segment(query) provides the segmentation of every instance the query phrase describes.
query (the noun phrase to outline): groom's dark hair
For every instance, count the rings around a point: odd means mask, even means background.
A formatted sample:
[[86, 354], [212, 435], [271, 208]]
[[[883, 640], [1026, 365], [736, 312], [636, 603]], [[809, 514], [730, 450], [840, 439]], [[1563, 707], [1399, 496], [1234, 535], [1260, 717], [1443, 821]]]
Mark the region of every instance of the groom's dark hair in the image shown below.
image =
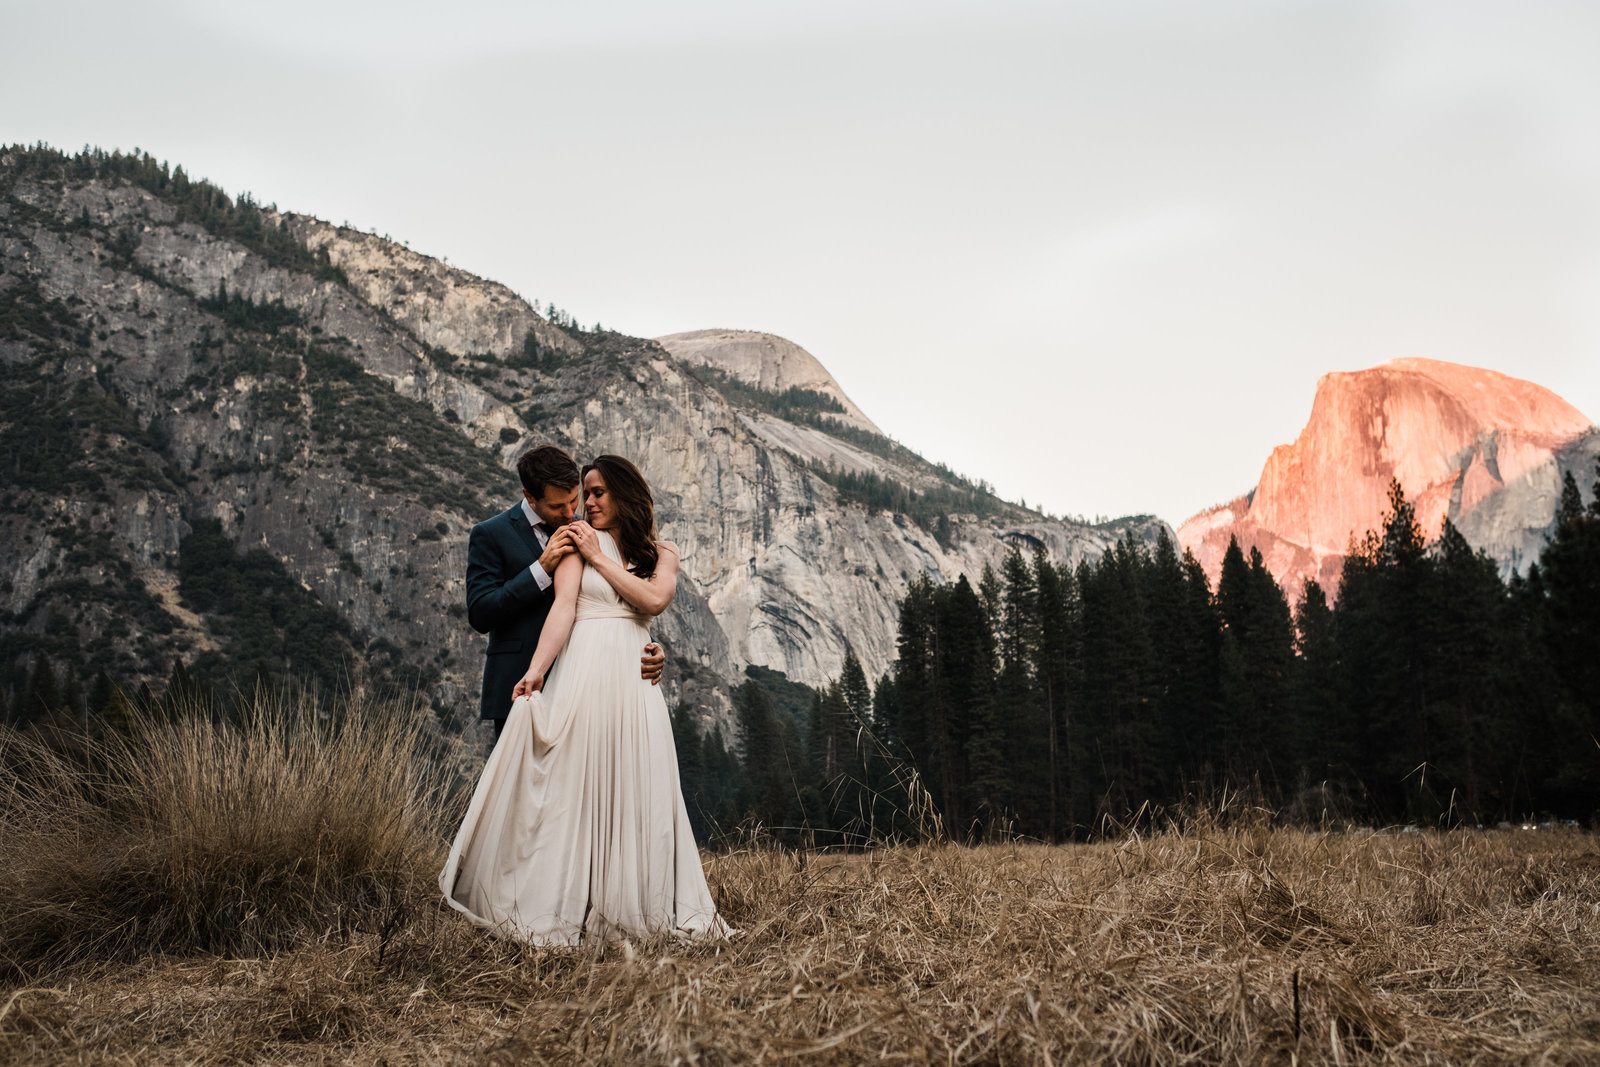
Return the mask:
[[554, 445], [544, 444], [533, 448], [523, 454], [517, 462], [517, 472], [523, 488], [534, 499], [542, 498], [546, 485], [552, 485], [564, 490], [570, 490], [579, 484], [580, 474], [578, 465], [567, 453]]

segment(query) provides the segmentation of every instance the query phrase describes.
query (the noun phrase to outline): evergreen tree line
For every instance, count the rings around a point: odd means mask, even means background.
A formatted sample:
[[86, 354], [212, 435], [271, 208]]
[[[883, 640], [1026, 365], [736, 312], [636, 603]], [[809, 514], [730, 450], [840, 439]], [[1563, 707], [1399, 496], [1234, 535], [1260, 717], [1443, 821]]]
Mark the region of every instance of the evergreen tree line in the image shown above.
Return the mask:
[[935, 821], [959, 841], [1012, 833], [1059, 841], [1238, 793], [1299, 824], [1365, 822], [1486, 825], [1532, 817], [1593, 820], [1600, 811], [1600, 478], [1587, 507], [1569, 474], [1552, 535], [1538, 562], [1509, 581], [1448, 522], [1430, 544], [1397, 482], [1381, 529], [1350, 545], [1335, 601], [1313, 580], [1292, 608], [1258, 552], [1230, 543], [1214, 590], [1200, 564], [1163, 534], [1152, 547], [1124, 539], [1097, 561], [1058, 567], [1043, 550], [1011, 549], [998, 574], [987, 568], [978, 583], [916, 581], [900, 607], [897, 663], [872, 687], [852, 654], [838, 680], [816, 693], [805, 721], [777, 713], [764, 686], [750, 680], [736, 691], [738, 739], [700, 732], [684, 717], [675, 723], [685, 793], [702, 837], [753, 824], [795, 843], [844, 844], [925, 835]]
[[718, 843], [756, 832], [789, 844], [850, 847], [933, 835], [937, 813], [931, 810], [908, 762], [879, 727], [893, 718], [883, 701], [892, 700], [892, 683], [884, 680], [874, 690], [854, 652], [847, 651], [840, 677], [818, 690], [783, 682], [787, 689], [809, 692], [809, 707], [799, 716], [780, 708], [773, 682], [753, 677], [734, 691], [737, 738], [726, 738], [719, 728], [702, 733], [683, 707], [674, 713], [674, 732], [683, 790], [697, 834], [702, 841]]
[[[41, 143], [32, 146], [16, 145], [0, 147], [11, 159], [8, 174], [45, 181], [81, 181], [123, 178], [176, 207], [176, 222], [194, 222], [214, 235], [241, 243], [265, 257], [274, 266], [304, 271], [320, 279], [349, 285], [344, 271], [331, 263], [326, 250], [312, 251], [281, 222], [276, 227], [267, 221], [260, 206], [247, 192], [233, 199], [209, 181], [190, 178], [181, 165], [174, 168], [136, 148], [131, 154], [88, 147], [72, 156]], [[114, 249], [129, 260], [139, 240], [132, 229], [125, 229], [115, 237]], [[86, 209], [79, 221], [79, 226], [89, 223]]]
[[193, 707], [209, 704], [216, 707], [215, 695], [210, 687], [193, 675], [180, 660], [175, 662], [162, 693], [158, 697], [146, 682], [133, 691], [124, 690], [105, 670], [98, 670], [86, 692], [77, 674], [69, 669], [59, 671], [44, 654], [37, 654], [23, 686], [8, 693], [0, 689], [0, 722], [14, 729], [43, 727], [97, 734], [107, 731], [130, 732], [138, 719], [172, 720]]
[[281, 298], [257, 304], [252, 298], [228, 291], [225, 280], [219, 280], [214, 296], [200, 299], [198, 303], [201, 308], [218, 314], [229, 327], [246, 330], [257, 330], [276, 337], [280, 329], [300, 325], [302, 320], [298, 312], [285, 306]]

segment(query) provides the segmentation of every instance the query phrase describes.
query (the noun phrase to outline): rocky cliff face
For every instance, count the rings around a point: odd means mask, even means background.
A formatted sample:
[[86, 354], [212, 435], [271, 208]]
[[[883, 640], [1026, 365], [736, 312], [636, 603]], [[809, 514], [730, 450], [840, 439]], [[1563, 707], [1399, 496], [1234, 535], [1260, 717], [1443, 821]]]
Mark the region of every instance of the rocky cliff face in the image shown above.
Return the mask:
[[752, 331], [726, 330], [699, 330], [664, 336], [656, 339], [674, 359], [692, 365], [713, 367], [741, 380], [769, 391], [780, 392], [792, 388], [809, 390], [833, 398], [841, 405], [840, 421], [879, 435], [883, 433], [850, 399], [823, 365], [804, 348], [776, 335]]
[[[724, 681], [759, 663], [813, 685], [837, 674], [848, 645], [875, 675], [893, 660], [898, 600], [916, 576], [975, 574], [1014, 544], [1043, 544], [1068, 563], [1102, 551], [1120, 536], [1151, 537], [1164, 526], [1148, 517], [1095, 526], [1058, 522], [998, 501], [882, 438], [852, 404], [839, 422], [785, 418], [782, 407], [740, 403], [695, 375], [696, 367], [655, 341], [557, 329], [509, 291], [374, 236], [224, 198], [146, 161], [66, 159], [47, 152], [0, 149], [0, 431], [9, 481], [0, 493], [0, 657], [12, 672], [39, 651], [76, 668], [104, 667], [127, 682], [165, 673], [173, 660], [215, 656], [239, 670], [293, 667], [296, 634], [316, 633], [356, 671], [381, 670], [423, 688], [440, 711], [470, 718], [480, 677], [482, 640], [463, 621], [464, 544], [472, 524], [517, 500], [513, 460], [532, 441], [555, 440], [581, 459], [605, 450], [634, 457], [655, 487], [663, 533], [683, 547], [685, 582], [657, 630], [675, 658], [671, 693], [717, 718], [727, 713]], [[729, 371], [769, 390], [831, 383], [820, 363], [796, 377], [798, 347], [771, 337]], [[902, 487], [900, 509], [874, 506], [864, 488]]]
[[1230, 537], [1237, 537], [1246, 551], [1255, 546], [1292, 599], [1312, 576], [1332, 595], [1350, 540], [1380, 526], [1391, 477], [1399, 480], [1428, 538], [1437, 536], [1447, 516], [1470, 542], [1500, 561], [1504, 572], [1523, 569], [1537, 556], [1552, 524], [1563, 472], [1572, 468], [1585, 485], [1593, 474], [1593, 456], [1600, 452], [1600, 437], [1583, 414], [1543, 387], [1491, 371], [1431, 360], [1401, 359], [1365, 371], [1327, 374], [1319, 381], [1311, 417], [1295, 443], [1274, 449], [1253, 492], [1189, 519], [1178, 531], [1180, 543], [1192, 550], [1215, 579]]

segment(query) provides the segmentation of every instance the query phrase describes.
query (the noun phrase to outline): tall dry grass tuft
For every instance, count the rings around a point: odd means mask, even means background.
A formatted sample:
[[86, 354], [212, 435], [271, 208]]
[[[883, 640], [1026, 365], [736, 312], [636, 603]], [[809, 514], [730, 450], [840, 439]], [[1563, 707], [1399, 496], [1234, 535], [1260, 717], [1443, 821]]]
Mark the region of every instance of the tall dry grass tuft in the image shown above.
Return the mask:
[[225, 718], [200, 703], [182, 710], [171, 721], [141, 720], [131, 735], [76, 739], [68, 747], [36, 735], [0, 732], [0, 838], [0, 968], [31, 974], [84, 960], [129, 959], [152, 953], [257, 953], [361, 923], [396, 926], [418, 902], [437, 891], [428, 878], [441, 864], [449, 789], [442, 762], [431, 757], [430, 715], [426, 708], [354, 694], [332, 702], [301, 692], [261, 689]]

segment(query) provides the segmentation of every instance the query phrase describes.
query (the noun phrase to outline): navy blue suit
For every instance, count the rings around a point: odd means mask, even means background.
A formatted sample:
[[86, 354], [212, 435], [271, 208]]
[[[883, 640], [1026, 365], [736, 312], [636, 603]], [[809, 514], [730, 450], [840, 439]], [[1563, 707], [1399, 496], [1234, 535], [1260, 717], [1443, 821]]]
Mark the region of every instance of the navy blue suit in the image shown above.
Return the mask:
[[539, 540], [519, 505], [474, 526], [469, 537], [466, 585], [468, 620], [475, 630], [488, 635], [479, 718], [500, 721], [508, 717], [514, 688], [527, 669], [554, 600], [554, 584], [542, 591], [529, 568], [542, 554]]

